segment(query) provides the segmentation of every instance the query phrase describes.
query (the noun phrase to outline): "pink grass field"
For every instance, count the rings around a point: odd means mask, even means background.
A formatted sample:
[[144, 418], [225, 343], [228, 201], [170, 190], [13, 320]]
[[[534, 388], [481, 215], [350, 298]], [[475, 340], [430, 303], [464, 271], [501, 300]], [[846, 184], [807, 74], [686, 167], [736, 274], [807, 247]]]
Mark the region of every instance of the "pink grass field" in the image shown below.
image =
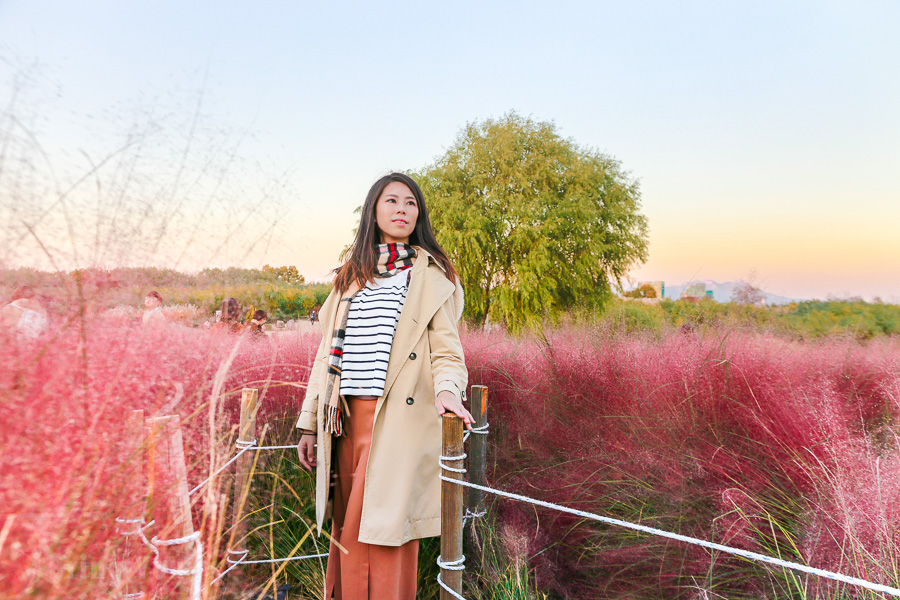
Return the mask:
[[[128, 411], [145, 410], [145, 418], [180, 413], [190, 487], [209, 475], [211, 459], [217, 466], [229, 458], [238, 421], [240, 390], [244, 387], [261, 387], [259, 420], [262, 425], [274, 416], [297, 412], [318, 336], [291, 334], [278, 343], [243, 338], [232, 357], [237, 337], [175, 326], [146, 330], [98, 324], [81, 332], [77, 326], [62, 329], [55, 338], [31, 345], [14, 340], [0, 340], [5, 368], [0, 378], [3, 411], [0, 417], [0, 532], [0, 597], [83, 598], [110, 597], [143, 588], [143, 582], [123, 579], [114, 566], [123, 551], [141, 554], [145, 564], [149, 558], [144, 548], [134, 548], [116, 532], [115, 518], [141, 515], [148, 477], [144, 459], [124, 450], [123, 428]], [[222, 506], [215, 506], [220, 493], [230, 491], [221, 477], [209, 497], [204, 489], [193, 509], [195, 526], [203, 529], [208, 563], [219, 563], [222, 543], [214, 533], [222, 523]], [[232, 359], [226, 375], [217, 379], [217, 371]], [[136, 578], [151, 577], [144, 563]]]
[[[673, 333], [662, 338], [619, 336], [571, 326], [536, 337], [513, 338], [498, 332], [463, 335], [471, 383], [489, 386], [491, 485], [526, 495], [809, 564], [890, 585], [898, 586], [900, 471], [897, 415], [900, 410], [900, 341], [888, 338], [862, 344], [847, 340], [802, 343], [737, 331], [723, 339]], [[0, 598], [114, 598], [157, 581], [163, 591], [174, 585], [147, 568], [147, 557], [116, 532], [115, 518], [142, 512], [147, 476], [144, 462], [122, 451], [125, 416], [138, 408], [148, 417], [177, 413], [181, 416], [190, 487], [230, 456], [241, 387], [262, 387], [259, 424], [295, 417], [317, 341], [316, 334], [291, 334], [255, 343], [244, 339], [234, 351], [235, 339], [177, 326], [148, 330], [73, 321], [39, 344], [0, 338], [0, 399]], [[834, 598], [878, 597], [675, 543], [504, 500], [492, 502], [490, 516], [509, 559], [529, 565], [538, 587], [553, 598]], [[200, 493], [193, 508], [194, 524], [202, 533], [208, 575], [223, 563], [226, 477]], [[124, 575], [118, 564], [127, 552], [144, 557], [136, 572]], [[223, 592], [214, 586], [205, 593], [210, 599]]]
[[[900, 343], [887, 339], [863, 345], [843, 340], [806, 344], [736, 331], [723, 340], [673, 333], [663, 338], [604, 336], [575, 328], [551, 332], [539, 340], [513, 340], [494, 335], [472, 334], [465, 339], [471, 379], [490, 387], [491, 451], [497, 462], [490, 478], [495, 486], [538, 498], [896, 586], [900, 537], [896, 524], [900, 511], [900, 444], [897, 416], [900, 409]], [[783, 597], [881, 597], [751, 565], [744, 560], [642, 535], [503, 500], [493, 508], [512, 545], [536, 571], [538, 588], [566, 598]]]

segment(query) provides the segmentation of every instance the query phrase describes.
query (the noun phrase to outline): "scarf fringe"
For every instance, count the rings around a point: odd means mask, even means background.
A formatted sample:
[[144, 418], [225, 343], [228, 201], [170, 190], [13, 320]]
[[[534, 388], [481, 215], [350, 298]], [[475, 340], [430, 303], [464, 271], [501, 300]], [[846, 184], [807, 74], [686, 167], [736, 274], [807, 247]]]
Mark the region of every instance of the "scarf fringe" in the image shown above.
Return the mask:
[[343, 416], [340, 404], [336, 407], [330, 405], [326, 406], [325, 411], [324, 431], [336, 437], [340, 437], [344, 435], [343, 426]]

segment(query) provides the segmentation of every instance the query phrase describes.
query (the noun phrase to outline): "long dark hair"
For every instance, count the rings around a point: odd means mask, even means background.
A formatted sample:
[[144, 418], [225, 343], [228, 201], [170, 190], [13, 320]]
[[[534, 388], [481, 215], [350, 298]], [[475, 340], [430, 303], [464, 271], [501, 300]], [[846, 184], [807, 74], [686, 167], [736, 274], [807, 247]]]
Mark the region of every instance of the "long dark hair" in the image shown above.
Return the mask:
[[238, 300], [234, 298], [227, 298], [223, 300], [221, 309], [222, 313], [221, 317], [223, 321], [228, 323], [239, 322], [240, 318], [240, 306]]
[[340, 293], [344, 293], [354, 281], [360, 287], [364, 287], [366, 282], [371, 279], [376, 267], [377, 255], [376, 247], [379, 242], [379, 230], [376, 223], [376, 204], [387, 185], [393, 182], [403, 183], [413, 192], [418, 208], [418, 217], [409, 241], [410, 245], [420, 246], [432, 255], [450, 281], [455, 283], [458, 277], [455, 269], [434, 235], [430, 222], [423, 194], [417, 183], [407, 175], [395, 172], [380, 178], [370, 189], [361, 210], [361, 216], [355, 239], [342, 257], [346, 257], [346, 262], [334, 271], [336, 275], [334, 286]]

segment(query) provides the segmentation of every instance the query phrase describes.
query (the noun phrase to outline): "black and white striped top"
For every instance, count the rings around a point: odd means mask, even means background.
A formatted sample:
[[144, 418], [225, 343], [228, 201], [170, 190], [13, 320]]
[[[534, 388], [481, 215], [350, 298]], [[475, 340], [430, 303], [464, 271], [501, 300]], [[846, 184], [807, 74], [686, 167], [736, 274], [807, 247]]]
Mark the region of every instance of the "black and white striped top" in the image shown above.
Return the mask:
[[395, 331], [406, 296], [408, 271], [404, 270], [389, 278], [375, 278], [354, 296], [350, 305], [343, 348], [340, 395], [366, 395], [379, 396], [383, 395], [390, 352]]

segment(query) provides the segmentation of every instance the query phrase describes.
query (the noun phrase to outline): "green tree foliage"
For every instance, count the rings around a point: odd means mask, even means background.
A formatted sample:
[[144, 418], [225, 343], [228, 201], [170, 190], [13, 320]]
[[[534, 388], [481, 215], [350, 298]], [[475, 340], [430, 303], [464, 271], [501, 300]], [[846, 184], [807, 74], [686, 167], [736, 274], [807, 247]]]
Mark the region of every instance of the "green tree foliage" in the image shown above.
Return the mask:
[[650, 284], [646, 283], [630, 291], [623, 293], [623, 296], [627, 298], [656, 298], [657, 296], [656, 289]]
[[791, 309], [785, 319], [798, 331], [809, 337], [818, 337], [837, 334], [849, 334], [859, 339], [864, 340], [883, 335], [900, 335], [900, 306], [878, 302], [870, 303], [859, 300], [834, 300], [830, 301], [806, 301], [791, 305]]
[[276, 276], [279, 281], [290, 284], [301, 284], [305, 283], [305, 277], [299, 273], [297, 268], [293, 266], [272, 267], [267, 264], [262, 267], [262, 272], [271, 273]]
[[74, 281], [77, 273], [81, 280], [85, 297], [91, 310], [103, 310], [120, 305], [141, 306], [147, 292], [154, 290], [161, 294], [166, 305], [192, 304], [211, 317], [226, 297], [237, 298], [244, 312], [261, 308], [268, 312], [270, 320], [306, 318], [313, 308], [322, 305], [330, 290], [331, 285], [320, 283], [306, 283], [304, 277], [294, 266], [273, 268], [267, 265], [263, 269], [229, 268], [209, 268], [197, 273], [181, 273], [172, 269], [146, 268], [87, 269], [65, 273], [44, 272], [31, 269], [0, 270], [0, 303], [6, 300], [15, 288], [22, 285], [29, 285], [37, 291], [51, 312], [65, 315], [77, 300]]
[[466, 294], [465, 317], [472, 322], [501, 321], [514, 330], [545, 317], [557, 318], [562, 311], [577, 306], [600, 306], [611, 294], [611, 282], [619, 283], [630, 267], [647, 259], [647, 220], [640, 212], [638, 183], [629, 178], [615, 159], [561, 137], [552, 123], [538, 122], [510, 113], [499, 119], [467, 125], [443, 157], [415, 175], [428, 200], [432, 221], [440, 241], [459, 271]]

